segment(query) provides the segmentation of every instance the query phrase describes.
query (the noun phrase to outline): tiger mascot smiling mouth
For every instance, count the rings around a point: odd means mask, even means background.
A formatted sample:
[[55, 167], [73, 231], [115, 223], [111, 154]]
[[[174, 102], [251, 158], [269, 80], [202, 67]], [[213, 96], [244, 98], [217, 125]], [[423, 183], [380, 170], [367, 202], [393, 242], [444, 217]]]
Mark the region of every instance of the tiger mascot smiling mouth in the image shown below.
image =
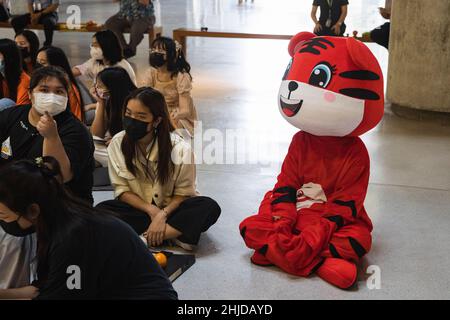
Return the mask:
[[357, 262], [370, 251], [372, 240], [371, 233], [373, 225], [364, 207], [364, 200], [367, 192], [370, 170], [370, 159], [366, 148], [359, 136], [374, 128], [381, 121], [384, 111], [384, 86], [381, 68], [370, 50], [362, 43], [352, 38], [328, 37], [316, 37], [313, 33], [302, 32], [292, 38], [288, 48], [291, 60], [283, 77], [278, 96], [278, 104], [281, 115], [291, 124], [301, 130], [293, 138], [274, 188], [265, 195], [256, 214], [245, 219], [239, 226], [244, 242], [253, 252], [250, 262], [262, 266], [274, 265], [291, 274], [306, 277], [314, 273], [326, 281], [342, 289], [348, 289], [357, 282]]

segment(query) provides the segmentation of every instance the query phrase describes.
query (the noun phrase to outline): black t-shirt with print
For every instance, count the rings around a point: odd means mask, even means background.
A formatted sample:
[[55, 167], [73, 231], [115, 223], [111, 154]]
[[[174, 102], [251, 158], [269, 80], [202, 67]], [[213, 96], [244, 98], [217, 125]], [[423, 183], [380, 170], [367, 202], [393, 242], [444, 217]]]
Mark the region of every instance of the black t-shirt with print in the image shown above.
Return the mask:
[[69, 232], [58, 242], [51, 242], [48, 252], [48, 268], [44, 276], [46, 280], [39, 279], [34, 283], [39, 289], [37, 300], [72, 299], [90, 299], [100, 300], [104, 299], [151, 300], [159, 299], [170, 300], [177, 300], [177, 294], [167, 276], [153, 257], [149, 249], [134, 231], [128, 225], [116, 218], [101, 214], [95, 214], [71, 227]]
[[[57, 124], [59, 135], [66, 153], [70, 162], [73, 175], [73, 179], [65, 185], [74, 195], [93, 203], [92, 191], [93, 181], [93, 172], [95, 165], [93, 156], [94, 150], [94, 146], [92, 138], [87, 128], [77, 119], [73, 115], [69, 109], [54, 117]], [[0, 142], [1, 146], [0, 159], [0, 166], [11, 161], [25, 159], [33, 159], [42, 156], [43, 148], [43, 137], [38, 133], [37, 129], [29, 123], [28, 116], [31, 106], [23, 106], [13, 107], [0, 112]]]
[[331, 3], [331, 18], [332, 22], [331, 26], [335, 25], [338, 21], [341, 15], [342, 11], [341, 7], [349, 4], [348, 0], [314, 0], [313, 5], [314, 6], [319, 6], [320, 8], [320, 16], [319, 20], [320, 24], [325, 25], [329, 17], [329, 13], [330, 7], [329, 3]]

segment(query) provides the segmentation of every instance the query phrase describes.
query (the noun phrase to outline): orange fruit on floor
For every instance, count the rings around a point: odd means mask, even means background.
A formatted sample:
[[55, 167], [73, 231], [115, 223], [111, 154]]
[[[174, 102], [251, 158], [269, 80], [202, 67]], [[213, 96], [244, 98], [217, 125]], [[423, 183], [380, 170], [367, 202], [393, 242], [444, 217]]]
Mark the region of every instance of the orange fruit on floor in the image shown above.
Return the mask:
[[165, 254], [161, 252], [157, 253], [153, 253], [153, 255], [156, 260], [161, 267], [164, 268], [167, 266], [167, 258]]

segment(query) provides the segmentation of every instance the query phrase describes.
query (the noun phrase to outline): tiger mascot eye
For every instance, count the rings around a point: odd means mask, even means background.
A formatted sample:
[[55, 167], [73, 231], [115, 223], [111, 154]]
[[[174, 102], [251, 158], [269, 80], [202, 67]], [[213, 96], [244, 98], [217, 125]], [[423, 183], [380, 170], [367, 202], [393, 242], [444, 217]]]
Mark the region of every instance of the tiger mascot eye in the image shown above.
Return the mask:
[[291, 39], [288, 50], [292, 58], [282, 79], [278, 97], [278, 106], [281, 114], [288, 122], [301, 130], [293, 138], [274, 188], [265, 195], [257, 214], [246, 218], [239, 227], [246, 246], [254, 251], [251, 260], [254, 264], [265, 266], [274, 265], [291, 274], [304, 277], [315, 273], [324, 280], [342, 289], [347, 289], [353, 286], [357, 280], [357, 265], [361, 258], [370, 251], [372, 240], [371, 233], [373, 225], [364, 207], [364, 200], [367, 192], [370, 170], [370, 159], [366, 148], [359, 136], [372, 129], [381, 121], [384, 111], [384, 85], [382, 72], [377, 60], [366, 45], [352, 38], [330, 37], [316, 37], [313, 33], [301, 32]]

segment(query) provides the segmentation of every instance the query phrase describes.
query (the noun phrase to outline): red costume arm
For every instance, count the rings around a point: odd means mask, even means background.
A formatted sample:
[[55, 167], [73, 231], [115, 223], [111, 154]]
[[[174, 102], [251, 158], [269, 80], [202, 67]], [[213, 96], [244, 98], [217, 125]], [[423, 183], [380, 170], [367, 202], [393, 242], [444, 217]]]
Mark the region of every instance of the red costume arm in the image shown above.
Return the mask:
[[315, 204], [309, 209], [321, 212], [323, 217], [328, 219], [336, 223], [338, 228], [355, 222], [364, 210], [364, 201], [367, 191], [370, 169], [370, 162], [367, 151], [363, 144], [354, 148], [354, 152], [351, 152], [344, 164], [336, 182], [336, 188], [331, 194], [327, 194], [327, 202], [324, 204]]

